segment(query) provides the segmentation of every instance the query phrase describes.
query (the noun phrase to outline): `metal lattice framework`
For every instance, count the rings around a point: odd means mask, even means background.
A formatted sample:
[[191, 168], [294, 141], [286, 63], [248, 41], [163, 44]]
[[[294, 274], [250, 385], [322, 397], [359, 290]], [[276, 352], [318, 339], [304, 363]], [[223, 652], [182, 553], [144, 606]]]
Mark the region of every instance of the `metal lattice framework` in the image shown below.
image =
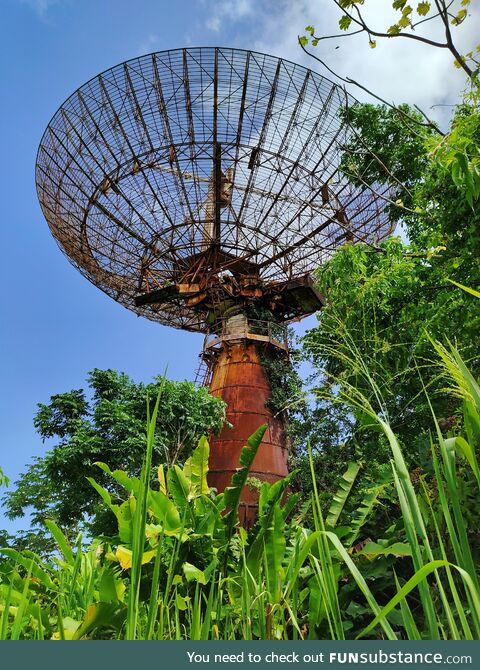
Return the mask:
[[343, 89], [304, 67], [268, 55], [228, 48], [189, 48], [155, 53], [123, 63], [90, 80], [67, 99], [52, 119], [41, 141], [36, 166], [37, 189], [43, 212], [58, 243], [74, 265], [99, 288], [137, 314], [182, 329], [205, 331], [215, 302], [225, 301], [226, 291], [235, 302], [237, 285], [250, 300], [270, 291], [280, 293], [292, 280], [301, 279], [323, 262], [347, 239], [376, 243], [390, 233], [383, 196], [388, 186], [356, 188], [338, 170], [342, 151], [352, 132], [342, 121], [338, 110], [350, 103]]

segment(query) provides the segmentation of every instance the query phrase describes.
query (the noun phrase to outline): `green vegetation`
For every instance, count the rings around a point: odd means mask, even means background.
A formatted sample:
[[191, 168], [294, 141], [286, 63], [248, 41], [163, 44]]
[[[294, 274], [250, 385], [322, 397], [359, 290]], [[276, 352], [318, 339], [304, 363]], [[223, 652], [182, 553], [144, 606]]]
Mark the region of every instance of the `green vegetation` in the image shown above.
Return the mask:
[[[261, 484], [258, 523], [248, 532], [236, 524], [239, 497], [264, 429], [251, 437], [229, 489], [217, 496], [207, 485], [209, 443], [201, 435], [222, 425], [225, 408], [203, 389], [159, 379], [148, 388], [112, 371], [91, 373], [92, 401], [81, 390], [53, 397], [49, 405], [41, 405], [35, 421], [42, 437], [60, 440], [21, 479], [5, 500], [13, 517], [34, 502], [36, 536], [5, 538], [0, 561], [0, 638], [5, 639], [336, 639], [348, 638], [415, 639], [479, 639], [480, 627], [478, 508], [480, 500], [480, 389], [475, 379], [478, 374], [478, 268], [473, 258], [479, 249], [478, 214], [469, 204], [468, 187], [444, 156], [428, 154], [433, 135], [428, 129], [413, 141], [394, 110], [363, 105], [350, 110], [360, 139], [368, 132], [370, 144], [377, 142], [390, 172], [409, 170], [408, 198], [402, 185], [390, 216], [399, 214], [411, 240], [408, 247], [395, 237], [379, 247], [345, 244], [316, 275], [329, 302], [303, 343], [317, 375], [313, 389], [317, 404], [308, 412], [298, 386], [280, 385], [286, 402], [303, 404], [304, 420], [294, 424], [296, 451], [291, 476], [272, 485]], [[353, 175], [376, 166], [353, 144], [345, 150], [346, 169]], [[458, 127], [478, 138], [478, 113], [472, 105], [457, 110]]]
[[[433, 472], [412, 481], [399, 444], [383, 412], [377, 413], [363, 393], [354, 387], [345, 387], [339, 400], [364, 414], [389, 443], [394, 498], [400, 512], [393, 527], [381, 536], [361, 539], [365, 523], [380, 499], [381, 485], [369, 492], [353, 516], [344, 511], [359, 471], [358, 463], [349, 464], [326, 516], [323, 511], [314, 477], [312, 497], [297, 511], [298, 495], [281, 500], [291, 477], [261, 488], [259, 521], [250, 532], [236, 526], [239, 496], [265, 428], [254, 433], [242, 453], [240, 467], [224, 494], [214, 495], [207, 485], [209, 443], [203, 438], [183, 466], [159, 467], [153, 484], [151, 474], [156, 422], [164, 384], [148, 421], [145, 458], [138, 478], [99, 462], [96, 467], [124, 490], [124, 502], [113, 502], [110, 493], [93, 478], [89, 483], [117, 519], [116, 534], [96, 539], [85, 549], [80, 534], [72, 545], [53, 520], [45, 523], [56, 544], [56, 551], [46, 560], [31, 551], [2, 550], [0, 597], [0, 635], [2, 639], [295, 639], [342, 638], [478, 639], [480, 632], [480, 591], [474, 545], [463, 506], [466, 483], [477, 496], [480, 492], [480, 471], [474, 447], [480, 440], [480, 389], [455, 348], [433, 343], [449, 390], [462, 400], [462, 434], [445, 437], [435, 419], [431, 448]], [[365, 378], [380, 400], [381, 395], [368, 369], [363, 367]]]
[[[376, 31], [364, 22], [358, 1], [333, 0], [342, 11], [340, 29], [365, 32], [373, 48], [380, 37], [406, 37], [424, 19], [444, 25], [448, 48], [469, 78], [470, 90], [456, 109], [447, 134], [411, 107], [357, 104], [341, 112], [354, 129], [339, 166], [352, 183], [391, 184], [389, 218], [404, 228], [409, 244], [395, 237], [382, 244], [346, 244], [315, 274], [319, 288], [328, 298], [316, 325], [303, 339], [303, 354], [314, 366], [313, 402], [307, 402], [298, 377], [281, 358], [265, 361], [274, 392], [273, 409], [289, 414], [294, 447], [289, 478], [259, 487], [259, 520], [249, 532], [237, 525], [240, 494], [265, 428], [251, 436], [229, 488], [218, 496], [207, 485], [209, 446], [205, 434], [220, 429], [225, 419], [225, 405], [194, 385], [158, 379], [146, 387], [112, 371], [90, 373], [91, 400], [80, 390], [52, 397], [50, 404], [41, 406], [34, 422], [42, 438], [57, 442], [25, 472], [5, 498], [8, 516], [16, 517], [33, 507], [34, 531], [12, 539], [0, 533], [0, 639], [480, 639], [480, 595], [478, 513], [480, 498], [480, 388], [478, 384], [480, 253], [480, 121], [476, 54], [459, 55], [448, 28], [467, 19], [468, 0], [450, 17], [429, 3], [392, 2], [398, 13], [395, 25]], [[309, 27], [303, 45], [325, 39]], [[0, 469], [0, 486], [9, 485]]]
[[[371, 372], [382, 394], [385, 412], [402, 447], [409, 467], [428, 469], [430, 407], [423, 389], [428, 388], [431, 403], [443, 431], [461, 424], [459, 399], [443, 393], [430, 337], [444, 343], [452, 341], [477, 377], [480, 371], [477, 353], [480, 347], [479, 304], [460, 285], [474, 289], [480, 285], [480, 218], [477, 193], [473, 185], [480, 179], [480, 117], [477, 94], [470, 93], [454, 113], [450, 134], [442, 137], [430, 127], [413, 124], [410, 119], [421, 120], [419, 114], [406, 106], [396, 109], [380, 105], [358, 104], [344, 111], [355, 131], [342, 159], [342, 168], [352, 181], [363, 179], [373, 183], [393, 182], [389, 217], [401, 224], [408, 237], [408, 244], [395, 237], [378, 246], [346, 244], [316, 274], [319, 288], [327, 296], [327, 305], [318, 315], [318, 324], [304, 338], [304, 352], [312, 362], [317, 376], [314, 389], [318, 402], [309, 419], [306, 432], [313, 447], [316, 473], [326, 500], [332, 495], [344, 460], [353, 458], [366, 464], [361, 474], [366, 488], [383, 477], [389, 448], [383, 435], [370, 429], [362, 412], [347, 410], [335, 401], [344, 385], [356, 386], [375, 405], [375, 393], [363, 377], [357, 361], [359, 356]], [[308, 466], [300, 457], [300, 487], [308, 486]], [[468, 164], [468, 171], [458, 173], [457, 164]], [[352, 358], [352, 347], [358, 355]]]
[[[34, 420], [34, 424], [42, 440], [56, 440], [44, 456], [34, 459], [12, 490], [7, 492], [4, 498], [8, 518], [15, 518], [30, 512], [34, 530], [19, 535], [10, 541], [16, 546], [43, 551], [52, 549], [40, 530], [46, 517], [61, 526], [69, 538], [74, 538], [80, 530], [97, 536], [114, 530], [114, 516], [100, 506], [98, 496], [86, 479], [94, 474], [96, 461], [107, 461], [111, 469], [122, 469], [131, 477], [139, 474], [144, 452], [147, 399], [157, 397], [160, 378], [149, 384], [134, 383], [127, 375], [111, 370], [94, 369], [88, 376], [90, 400], [84, 390], [75, 390], [53, 396], [48, 404], [40, 404]], [[225, 421], [225, 403], [211, 396], [206, 388], [198, 388], [191, 382], [175, 382], [164, 380], [163, 385], [161, 410], [157, 417], [155, 436], [152, 448], [152, 462], [154, 466], [186, 460], [201, 436], [209, 432], [219, 432]], [[105, 475], [97, 473], [98, 480], [115, 498], [118, 486]]]

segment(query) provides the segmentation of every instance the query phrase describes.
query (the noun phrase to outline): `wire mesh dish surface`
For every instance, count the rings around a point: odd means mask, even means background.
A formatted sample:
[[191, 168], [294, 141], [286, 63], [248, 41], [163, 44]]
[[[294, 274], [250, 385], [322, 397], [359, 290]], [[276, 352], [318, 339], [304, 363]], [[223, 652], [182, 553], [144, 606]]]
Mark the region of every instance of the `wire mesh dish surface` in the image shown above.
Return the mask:
[[[391, 233], [383, 199], [388, 186], [355, 188], [338, 169], [343, 149], [352, 134], [338, 112], [353, 101], [336, 85], [302, 66], [269, 55], [229, 48], [188, 48], [155, 53], [120, 64], [90, 80], [69, 97], [54, 115], [43, 136], [37, 156], [36, 181], [41, 207], [53, 234], [70, 261], [94, 284], [126, 307], [150, 319], [179, 328], [206, 332], [210, 306], [187, 290], [184, 295], [173, 287], [196, 286], [199, 294], [214, 295], [208, 288], [226, 273], [236, 281], [279, 287], [295, 278], [303, 277], [324, 262], [346, 239], [376, 243]], [[136, 298], [157, 291], [158, 301], [142, 302]]]

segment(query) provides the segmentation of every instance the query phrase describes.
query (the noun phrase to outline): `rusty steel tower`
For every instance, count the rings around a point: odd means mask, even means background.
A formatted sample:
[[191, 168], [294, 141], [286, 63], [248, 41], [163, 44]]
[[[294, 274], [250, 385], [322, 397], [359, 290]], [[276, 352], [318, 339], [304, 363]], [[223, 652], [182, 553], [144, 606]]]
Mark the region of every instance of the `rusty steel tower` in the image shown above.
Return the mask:
[[[349, 180], [340, 167], [341, 155], [353, 132], [339, 112], [353, 102], [344, 90], [316, 73], [280, 58], [238, 49], [220, 48], [188, 48], [161, 52], [137, 58], [107, 70], [82, 86], [61, 105], [46, 129], [39, 148], [36, 169], [37, 188], [42, 210], [60, 247], [80, 272], [107, 294], [137, 314], [171, 327], [205, 333], [204, 360], [211, 392], [227, 401], [229, 421], [234, 424], [212, 440], [209, 483], [221, 490], [229, 483], [245, 439], [264, 422], [270, 426], [255, 460], [252, 475], [271, 482], [287, 474], [287, 446], [282, 419], [269, 410], [270, 384], [261, 360], [270, 354], [289, 357], [284, 324], [318, 310], [323, 303], [309, 275], [346, 241], [375, 244], [391, 232], [385, 211], [386, 185]], [[243, 523], [249, 523], [255, 514], [255, 493], [243, 491]]]

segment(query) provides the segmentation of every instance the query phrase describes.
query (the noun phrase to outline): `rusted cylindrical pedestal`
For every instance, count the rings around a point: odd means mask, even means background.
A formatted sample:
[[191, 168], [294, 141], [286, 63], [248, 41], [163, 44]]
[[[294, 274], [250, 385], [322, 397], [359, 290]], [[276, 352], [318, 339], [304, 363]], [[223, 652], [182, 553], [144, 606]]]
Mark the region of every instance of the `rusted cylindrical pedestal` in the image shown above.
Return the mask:
[[[288, 455], [284, 426], [282, 420], [274, 416], [266, 404], [271, 394], [271, 390], [259, 354], [259, 347], [274, 346], [269, 344], [258, 344], [245, 339], [223, 342], [214, 366], [210, 390], [212, 394], [223, 399], [227, 404], [227, 417], [233, 428], [224, 427], [219, 436], [212, 439], [211, 443], [208, 482], [220, 492], [229, 485], [233, 474], [238, 467], [241, 449], [245, 446], [247, 438], [264, 423], [269, 425], [252, 465], [250, 476], [263, 481], [273, 482], [288, 475], [287, 461]], [[241, 525], [248, 527], [254, 523], [257, 513], [258, 490], [248, 486], [242, 491], [241, 506], [239, 512]]]

